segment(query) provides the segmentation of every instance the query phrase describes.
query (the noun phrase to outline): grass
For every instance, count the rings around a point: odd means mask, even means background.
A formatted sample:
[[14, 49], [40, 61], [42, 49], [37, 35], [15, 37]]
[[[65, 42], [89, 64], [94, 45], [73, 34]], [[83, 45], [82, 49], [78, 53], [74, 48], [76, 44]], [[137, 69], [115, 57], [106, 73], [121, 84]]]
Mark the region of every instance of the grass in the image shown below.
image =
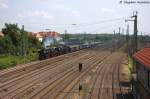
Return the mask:
[[38, 59], [38, 55], [35, 53], [30, 54], [25, 56], [18, 56], [8, 55], [4, 55], [0, 56], [0, 70], [8, 68], [13, 67], [19, 64], [22, 64], [37, 60]]
[[[133, 67], [133, 60], [131, 56], [129, 54], [128, 57], [128, 67], [130, 72], [129, 73], [130, 81], [132, 77]], [[117, 51], [126, 52], [127, 46], [126, 42], [124, 45], [120, 47]]]
[[130, 72], [130, 80], [132, 78], [133, 66], [133, 60], [129, 55], [128, 60], [129, 64], [128, 65]]
[[127, 44], [125, 43], [124, 45], [120, 47], [117, 51], [125, 52], [126, 48], [127, 48]]
[[133, 71], [133, 61], [131, 57], [128, 57], [129, 63], [129, 68], [132, 73]]

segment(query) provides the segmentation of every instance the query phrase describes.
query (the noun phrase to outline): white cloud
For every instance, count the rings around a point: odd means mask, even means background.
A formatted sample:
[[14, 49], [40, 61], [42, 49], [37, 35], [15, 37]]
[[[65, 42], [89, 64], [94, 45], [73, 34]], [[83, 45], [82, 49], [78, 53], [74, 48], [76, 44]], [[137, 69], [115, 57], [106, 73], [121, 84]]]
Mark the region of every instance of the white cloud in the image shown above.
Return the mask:
[[71, 8], [67, 7], [62, 4], [56, 4], [52, 6], [54, 7], [52, 8], [61, 10], [66, 11], [71, 11]]
[[17, 17], [22, 18], [26, 17], [22, 15], [23, 14], [18, 14]]
[[7, 1], [8, 0], [0, 0], [0, 8], [8, 8]]
[[25, 12], [21, 14], [16, 15], [20, 18], [33, 17], [40, 18], [49, 19], [53, 19], [53, 16], [49, 15], [49, 13], [45, 11], [27, 11], [29, 12]]
[[110, 12], [108, 13], [116, 12], [112, 9], [108, 8], [101, 8], [101, 11], [104, 12]]
[[80, 16], [80, 12], [76, 10], [72, 10], [71, 13], [76, 16]]
[[71, 8], [67, 7], [65, 7], [66, 12], [67, 11], [71, 11]]
[[61, 9], [65, 8], [64, 7], [63, 5], [59, 4], [58, 4], [54, 6], [54, 8]]
[[65, 6], [62, 4], [56, 4], [52, 6], [54, 7], [52, 8], [57, 9], [66, 13], [72, 14], [72, 15], [76, 16], [80, 16], [80, 11], [72, 9], [72, 8]]
[[42, 11], [36, 11], [29, 13], [29, 16], [38, 17], [40, 17], [48, 19], [52, 19], [53, 17], [54, 16], [50, 16], [48, 12]]

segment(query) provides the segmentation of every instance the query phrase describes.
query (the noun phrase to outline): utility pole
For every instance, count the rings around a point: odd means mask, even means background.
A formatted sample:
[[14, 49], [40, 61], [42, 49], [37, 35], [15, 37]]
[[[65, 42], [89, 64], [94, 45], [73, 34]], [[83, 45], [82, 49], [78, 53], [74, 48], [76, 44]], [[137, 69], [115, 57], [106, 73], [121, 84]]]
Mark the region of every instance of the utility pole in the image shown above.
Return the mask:
[[138, 45], [137, 40], [137, 31], [138, 33], [137, 28], [137, 10], [133, 16], [132, 16], [134, 19], [134, 50], [133, 51], [134, 53], [137, 52]]
[[119, 26], [119, 30], [117, 38], [117, 48], [121, 47], [120, 46], [121, 34], [121, 28]]
[[134, 21], [134, 29], [133, 42], [132, 41], [133, 45], [133, 53], [132, 53], [133, 55], [136, 51], [137, 52], [138, 45], [137, 38], [137, 31], [138, 33], [137, 28], [137, 16], [138, 12], [136, 12], [138, 11], [134, 12], [132, 17], [130, 17], [135, 19], [133, 20], [125, 20], [125, 22], [130, 21]]
[[124, 28], [122, 28], [122, 33], [124, 36]]
[[118, 32], [119, 36], [119, 40], [120, 39], [120, 35], [121, 33], [120, 32], [121, 28], [119, 26], [119, 34]]
[[26, 49], [24, 48], [25, 46], [24, 38], [25, 40], [24, 35], [24, 25], [22, 25], [21, 36], [21, 42], [22, 40], [21, 45], [21, 51], [22, 57], [25, 53], [24, 54], [25, 51], [24, 50]]
[[139, 42], [140, 40], [140, 44], [143, 48], [143, 43], [142, 34], [142, 30], [141, 33], [139, 40], [140, 38]]
[[114, 39], [116, 35], [116, 34], [115, 30], [113, 31], [114, 33]]
[[114, 29], [113, 33], [114, 31], [114, 37], [113, 41], [114, 45], [114, 50], [116, 50], [116, 31]]
[[[136, 11], [134, 11], [133, 14], [134, 15], [130, 18], [135, 18], [132, 20], [125, 20], [125, 22], [129, 21], [133, 21], [134, 23], [134, 32], [132, 44], [133, 48], [133, 50], [132, 54], [135, 54], [133, 53], [137, 52], [138, 47], [137, 36], [138, 33], [136, 32], [138, 32], [137, 27], [137, 16], [138, 12]], [[133, 72], [136, 72], [136, 63], [134, 59], [133, 62]]]
[[[134, 32], [132, 44], [133, 48], [133, 52], [130, 54], [135, 54], [133, 53], [137, 52], [137, 45], [138, 47], [137, 38], [137, 31], [138, 33], [137, 28], [137, 16], [138, 12], [136, 11], [137, 12], [133, 12], [133, 16], [130, 18], [135, 18], [132, 20], [125, 20], [125, 22], [129, 21], [133, 21], [134, 23]], [[133, 66], [132, 77], [132, 81], [131, 79], [132, 85], [132, 91], [133, 91], [135, 84], [136, 79], [137, 81], [136, 74], [137, 76], [136, 69], [136, 62], [133, 58], [132, 60], [133, 62]]]
[[68, 37], [67, 30], [63, 31], [65, 32], [64, 35], [64, 42], [66, 42], [66, 40], [68, 44]]
[[83, 43], [86, 43], [86, 39], [87, 41], [86, 36], [86, 32], [84, 32], [84, 39]]
[[127, 25], [126, 36], [127, 48], [127, 52], [129, 55], [129, 48], [130, 50], [129, 45], [129, 24]]
[[125, 39], [124, 32], [124, 28], [122, 28], [122, 32], [121, 35], [122, 33], [121, 38], [121, 39], [123, 43]]

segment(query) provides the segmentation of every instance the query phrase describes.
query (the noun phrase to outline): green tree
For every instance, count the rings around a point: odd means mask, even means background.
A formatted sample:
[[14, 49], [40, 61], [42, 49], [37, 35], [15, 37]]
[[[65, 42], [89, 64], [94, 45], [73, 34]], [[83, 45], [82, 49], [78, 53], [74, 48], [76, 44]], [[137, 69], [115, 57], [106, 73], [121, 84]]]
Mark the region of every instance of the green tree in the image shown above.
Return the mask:
[[0, 44], [1, 52], [4, 53], [9, 53], [14, 54], [15, 46], [13, 45], [11, 40], [10, 37], [6, 36], [6, 37], [0, 39]]
[[29, 36], [28, 37], [28, 51], [35, 51], [40, 48], [41, 48], [41, 42], [38, 41], [35, 37]]
[[24, 28], [23, 26], [21, 30], [16, 24], [8, 24], [6, 23], [4, 28], [2, 28], [2, 32], [3, 32], [5, 36], [4, 37], [0, 39], [0, 49], [2, 49], [2, 51], [0, 52], [6, 53], [10, 53], [16, 55], [25, 55], [33, 49], [36, 50], [39, 48], [40, 48], [41, 44], [40, 43], [36, 38], [29, 36], [27, 31], [24, 30]]
[[4, 28], [2, 28], [2, 31], [4, 34], [5, 35], [3, 39], [4, 40], [3, 43], [3, 50], [6, 50], [3, 52], [8, 53], [9, 53], [13, 54], [18, 55], [20, 51], [20, 40], [21, 40], [20, 36], [21, 38], [20, 34], [21, 36], [20, 30], [16, 24], [8, 24], [6, 23]]
[[15, 46], [19, 46], [20, 41], [21, 37], [20, 39], [21, 31], [18, 27], [17, 24], [7, 24], [6, 22], [4, 29], [3, 27], [2, 31], [6, 37], [7, 36], [10, 37], [10, 38], [12, 42]]

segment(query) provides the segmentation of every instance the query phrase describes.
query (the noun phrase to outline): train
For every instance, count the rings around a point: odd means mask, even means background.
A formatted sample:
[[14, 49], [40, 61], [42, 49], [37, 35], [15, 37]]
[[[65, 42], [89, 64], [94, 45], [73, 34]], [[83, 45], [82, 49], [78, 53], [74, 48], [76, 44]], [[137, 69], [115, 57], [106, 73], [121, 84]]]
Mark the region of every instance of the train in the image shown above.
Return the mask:
[[43, 49], [45, 48], [39, 50], [38, 52], [39, 56], [39, 60], [42, 60], [54, 57], [69, 53], [77, 51], [84, 49], [95, 47], [97, 44], [98, 43], [94, 43], [90, 44], [86, 44], [74, 45], [60, 45], [56, 47], [47, 48]]

